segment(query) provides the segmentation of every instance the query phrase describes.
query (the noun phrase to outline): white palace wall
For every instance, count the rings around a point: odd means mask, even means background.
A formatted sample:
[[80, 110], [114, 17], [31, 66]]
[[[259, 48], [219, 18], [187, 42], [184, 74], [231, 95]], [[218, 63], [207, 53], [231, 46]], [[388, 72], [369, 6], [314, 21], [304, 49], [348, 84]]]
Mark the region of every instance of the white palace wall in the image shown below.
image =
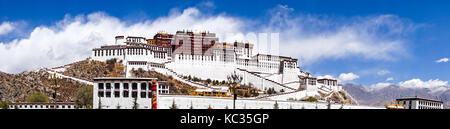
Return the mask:
[[[225, 108], [232, 109], [233, 107], [233, 101], [230, 96], [230, 98], [209, 97], [203, 96], [195, 96], [173, 95], [160, 95], [158, 98], [158, 109], [169, 109], [175, 100], [175, 103], [179, 109], [190, 109], [191, 104], [194, 109], [207, 109], [209, 106], [214, 109], [227, 109]], [[239, 98], [236, 101], [236, 109], [274, 109], [275, 100], [265, 100], [247, 99]], [[327, 109], [327, 103], [318, 103], [298, 101], [275, 101], [278, 103], [279, 109], [303, 109], [301, 108], [308, 109], [317, 109]], [[354, 105], [343, 105], [343, 110], [344, 109], [385, 109], [382, 107], [377, 107]], [[342, 104], [331, 104], [331, 109], [338, 109], [342, 107]]]

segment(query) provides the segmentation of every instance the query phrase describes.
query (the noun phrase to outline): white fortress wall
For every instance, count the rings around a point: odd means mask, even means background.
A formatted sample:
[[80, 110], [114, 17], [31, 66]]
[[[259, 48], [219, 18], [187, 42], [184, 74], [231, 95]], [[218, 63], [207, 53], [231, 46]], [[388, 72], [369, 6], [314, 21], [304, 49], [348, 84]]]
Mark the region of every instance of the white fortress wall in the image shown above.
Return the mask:
[[[206, 97], [202, 96], [195, 96], [173, 95], [160, 95], [158, 98], [158, 109], [169, 109], [175, 100], [175, 103], [179, 109], [189, 109], [192, 104], [194, 109], [206, 109], [210, 106], [214, 109], [227, 109], [225, 108], [232, 109], [233, 107], [233, 100], [230, 98]], [[236, 109], [274, 109], [275, 100], [262, 100], [248, 99], [238, 98], [236, 101]], [[327, 109], [327, 103], [318, 103], [298, 101], [275, 101], [278, 103], [279, 109], [303, 109], [301, 108], [310, 109], [316, 109], [316, 105], [318, 109]], [[383, 109], [383, 107], [360, 106], [358, 105], [343, 105], [344, 109]], [[342, 104], [331, 104], [331, 109], [338, 109], [342, 107]]]
[[286, 92], [293, 91], [292, 89], [289, 89], [282, 86], [278, 83], [275, 82], [258, 76], [258, 75], [251, 73], [248, 72], [248, 71], [236, 69], [236, 73], [240, 74], [243, 78], [243, 79], [242, 83], [247, 84], [252, 83], [253, 86], [258, 89], [262, 90], [266, 90], [270, 88], [274, 88], [274, 90], [278, 92], [282, 89]]
[[228, 75], [232, 74], [236, 66], [232, 63], [228, 63], [212, 61], [193, 61], [177, 60], [177, 61], [169, 63], [166, 64], [166, 67], [175, 71], [179, 74], [186, 76], [191, 75], [192, 79], [194, 77], [200, 78], [204, 80], [208, 79], [221, 81], [224, 80], [226, 81]]

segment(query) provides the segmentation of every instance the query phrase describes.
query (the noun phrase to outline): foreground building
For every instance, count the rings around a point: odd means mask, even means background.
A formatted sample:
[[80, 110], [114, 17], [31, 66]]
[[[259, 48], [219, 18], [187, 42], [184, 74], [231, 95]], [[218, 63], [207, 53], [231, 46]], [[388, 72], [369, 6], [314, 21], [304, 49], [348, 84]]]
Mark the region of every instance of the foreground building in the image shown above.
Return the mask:
[[404, 98], [396, 99], [397, 103], [398, 104], [402, 104], [405, 109], [443, 109], [443, 102], [441, 101], [429, 99], [416, 97], [413, 97], [409, 98]]
[[[132, 109], [136, 102], [136, 108], [141, 109], [152, 109], [152, 81], [157, 79], [155, 78], [134, 78], [112, 77], [103, 77], [101, 78], [94, 78], [93, 97], [93, 108], [98, 109], [98, 108], [107, 109]], [[157, 82], [158, 90], [157, 95], [162, 94], [169, 94], [169, 85], [163, 85], [159, 86]]]

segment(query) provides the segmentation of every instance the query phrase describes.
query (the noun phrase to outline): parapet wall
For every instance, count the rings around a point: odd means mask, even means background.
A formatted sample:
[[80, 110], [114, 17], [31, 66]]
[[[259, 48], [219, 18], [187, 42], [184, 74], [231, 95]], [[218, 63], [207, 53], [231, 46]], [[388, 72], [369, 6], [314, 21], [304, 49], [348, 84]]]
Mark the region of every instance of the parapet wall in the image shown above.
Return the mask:
[[[178, 95], [160, 95], [158, 98], [158, 109], [169, 109], [172, 105], [174, 101], [179, 109], [190, 109], [191, 105], [192, 105], [194, 109], [208, 109], [209, 106], [213, 109], [227, 109], [225, 108], [232, 109], [233, 107], [233, 101], [231, 97], [222, 98], [218, 97], [193, 96]], [[236, 101], [236, 109], [273, 109], [275, 102], [278, 104], [279, 109], [312, 109], [328, 109], [327, 103], [318, 103], [299, 101], [280, 101], [270, 100], [248, 99], [239, 98]], [[340, 109], [341, 107], [344, 109], [385, 109], [382, 107], [378, 107], [355, 105], [351, 105], [331, 104], [331, 109]]]

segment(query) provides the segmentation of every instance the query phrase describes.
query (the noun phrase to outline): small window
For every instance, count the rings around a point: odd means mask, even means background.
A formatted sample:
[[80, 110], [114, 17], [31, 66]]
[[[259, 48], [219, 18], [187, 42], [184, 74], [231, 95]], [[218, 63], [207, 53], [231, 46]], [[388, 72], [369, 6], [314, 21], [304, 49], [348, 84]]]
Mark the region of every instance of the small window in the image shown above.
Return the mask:
[[104, 89], [104, 83], [99, 83], [98, 85], [98, 89]]
[[141, 83], [141, 90], [146, 90], [147, 88], [147, 87], [146, 83]]
[[115, 91], [114, 94], [114, 95], [116, 98], [120, 97], [120, 92], [119, 91]]
[[137, 97], [137, 92], [132, 92], [132, 97], [135, 98]]
[[109, 97], [107, 98], [111, 97], [111, 92], [106, 92], [106, 97]]
[[111, 89], [111, 83], [106, 83], [106, 89]]
[[132, 88], [133, 90], [137, 90], [137, 83], [132, 83]]
[[116, 89], [120, 89], [120, 83], [114, 83], [114, 88]]
[[127, 91], [123, 91], [123, 97], [129, 97], [129, 92]]
[[98, 97], [104, 97], [104, 92], [98, 92]]
[[140, 94], [141, 98], [146, 98], [146, 92], [141, 92], [141, 96]]
[[127, 83], [123, 83], [123, 88], [127, 90], [129, 89], [129, 84]]

